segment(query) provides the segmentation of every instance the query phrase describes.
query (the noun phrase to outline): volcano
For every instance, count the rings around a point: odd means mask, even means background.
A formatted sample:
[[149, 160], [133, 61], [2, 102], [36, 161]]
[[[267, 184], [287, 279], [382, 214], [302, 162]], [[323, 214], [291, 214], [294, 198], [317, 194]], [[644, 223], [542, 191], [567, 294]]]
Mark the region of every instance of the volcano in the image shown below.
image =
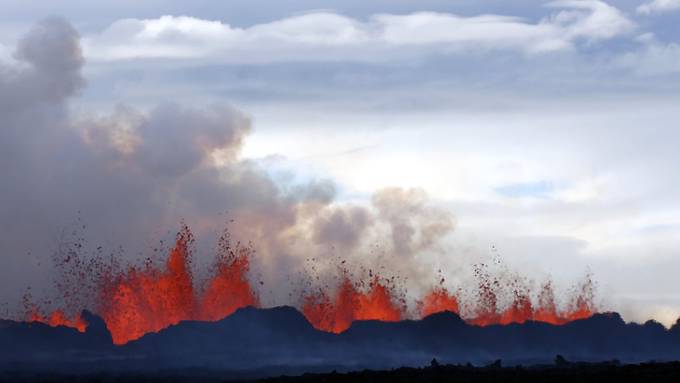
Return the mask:
[[[215, 259], [207, 279], [195, 282], [191, 271], [194, 238], [190, 229], [184, 225], [162, 263], [145, 262], [144, 267], [108, 265], [98, 258], [85, 259], [76, 250], [59, 256], [57, 262], [66, 278], [56, 286], [66, 306], [47, 312], [26, 296], [26, 320], [5, 320], [0, 323], [0, 342], [17, 346], [0, 350], [0, 368], [8, 370], [34, 370], [76, 372], [130, 372], [184, 369], [203, 369], [258, 376], [280, 373], [417, 366], [433, 358], [448, 363], [485, 363], [498, 359], [513, 363], [542, 363], [559, 354], [575, 360], [665, 360], [680, 357], [680, 324], [668, 330], [658, 323], [626, 324], [617, 313], [599, 313], [593, 302], [593, 285], [590, 279], [573, 291], [566, 307], [558, 307], [552, 285], [548, 280], [535, 296], [521, 278], [514, 278], [509, 285], [513, 297], [510, 304], [500, 305], [501, 283], [481, 266], [476, 267], [478, 285], [473, 307], [463, 315], [458, 296], [440, 283], [415, 302], [415, 310], [410, 309], [405, 294], [400, 295], [394, 279], [383, 278], [369, 269], [368, 279], [359, 279], [347, 268], [338, 268], [337, 288], [302, 290], [299, 306], [262, 307], [258, 295], [249, 278], [250, 263], [254, 253], [251, 247], [232, 243], [227, 231], [219, 240]], [[79, 307], [93, 307], [92, 312], [75, 310]]]

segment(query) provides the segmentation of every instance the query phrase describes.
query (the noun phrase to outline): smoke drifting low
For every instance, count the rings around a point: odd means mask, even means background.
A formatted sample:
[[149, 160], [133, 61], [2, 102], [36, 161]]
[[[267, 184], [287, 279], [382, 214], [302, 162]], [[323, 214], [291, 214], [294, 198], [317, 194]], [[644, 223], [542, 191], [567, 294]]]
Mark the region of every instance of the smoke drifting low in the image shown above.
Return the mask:
[[49, 261], [66, 232], [74, 228], [74, 221], [92, 249], [125, 249], [125, 261], [139, 260], [168, 233], [177, 230], [182, 220], [191, 226], [200, 242], [212, 243], [228, 219], [233, 238], [252, 242], [257, 255], [252, 266], [253, 274], [266, 283], [259, 284], [263, 304], [288, 304], [289, 276], [303, 272], [307, 258], [339, 257], [371, 269], [379, 263], [390, 266], [390, 272], [428, 283], [439, 280], [431, 269], [418, 266], [419, 258], [441, 252], [440, 241], [455, 228], [452, 213], [436, 208], [421, 190], [381, 189], [365, 204], [347, 204], [335, 202], [335, 186], [330, 180], [312, 180], [305, 184], [285, 185], [276, 182], [261, 166], [238, 156], [242, 145], [252, 128], [250, 117], [229, 105], [212, 105], [200, 108], [168, 103], [144, 111], [120, 104], [108, 115], [74, 115], [68, 104], [86, 84], [81, 71], [84, 64], [77, 31], [64, 20], [53, 18], [38, 23], [17, 45], [14, 63], [0, 66], [0, 171], [3, 181], [0, 190], [0, 214], [3, 293], [0, 299], [15, 303], [29, 286], [47, 289], [53, 270]]

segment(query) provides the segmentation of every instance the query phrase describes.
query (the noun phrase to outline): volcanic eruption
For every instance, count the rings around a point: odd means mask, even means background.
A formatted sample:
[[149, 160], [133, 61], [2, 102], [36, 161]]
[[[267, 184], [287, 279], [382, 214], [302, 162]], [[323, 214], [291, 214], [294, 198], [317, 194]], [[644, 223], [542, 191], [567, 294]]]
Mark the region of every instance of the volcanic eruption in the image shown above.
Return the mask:
[[[81, 73], [84, 62], [77, 32], [62, 19], [49, 19], [36, 26], [18, 45], [16, 58], [22, 65], [0, 73], [0, 91], [12, 104], [0, 106], [7, 133], [0, 142], [0, 169], [8, 183], [0, 191], [3, 233], [0, 249], [16, 267], [0, 271], [13, 278], [10, 290], [24, 298], [0, 320], [0, 340], [17, 345], [21, 352], [0, 349], [0, 367], [15, 364], [117, 370], [207, 367], [240, 369], [289, 366], [303, 368], [326, 366], [390, 368], [434, 359], [481, 362], [507, 356], [532, 363], [565, 352], [596, 358], [622, 355], [633, 360], [662, 356], [677, 347], [679, 326], [667, 329], [655, 322], [627, 323], [599, 303], [595, 279], [591, 273], [568, 287], [547, 274], [539, 278], [528, 269], [515, 270], [476, 248], [459, 250], [452, 245], [459, 224], [449, 205], [418, 188], [384, 187], [354, 195], [328, 178], [278, 169], [280, 157], [246, 158], [241, 153], [246, 136], [252, 131], [252, 118], [229, 104], [198, 107], [188, 102], [165, 103], [142, 110], [123, 104], [109, 114], [75, 115], [69, 103], [85, 83]], [[234, 218], [217, 234], [226, 217]], [[208, 237], [218, 237], [214, 248]]]
[[[70, 268], [66, 273], [81, 275], [87, 273], [98, 276], [93, 285], [94, 311], [103, 318], [115, 344], [120, 345], [185, 321], [218, 321], [227, 317], [238, 309], [249, 306], [260, 307], [259, 298], [249, 279], [249, 267], [252, 257], [256, 256], [253, 249], [238, 242], [234, 245], [227, 229], [218, 241], [217, 252], [208, 278], [197, 284], [191, 273], [194, 237], [188, 226], [184, 225], [177, 234], [174, 245], [161, 266], [149, 261], [142, 267], [129, 266], [117, 271], [101, 259], [88, 263], [88, 270], [79, 269], [84, 264], [77, 253], [71, 252], [62, 267], [74, 264], [77, 268]], [[420, 319], [436, 313], [447, 311], [460, 314], [458, 297], [439, 284], [415, 302], [416, 310], [409, 313], [406, 294], [398, 295], [396, 282], [370, 272], [367, 280], [352, 280], [349, 269], [338, 267], [340, 276], [338, 286], [303, 293], [300, 310], [309, 322], [317, 329], [338, 334], [348, 329], [354, 321], [372, 320], [394, 322], [406, 319]], [[479, 294], [471, 303], [474, 307], [473, 315], [465, 318], [468, 323], [483, 326], [537, 321], [558, 325], [589, 317], [596, 313], [592, 280], [588, 278], [571, 298], [566, 310], [558, 310], [551, 283], [547, 282], [542, 287], [536, 305], [531, 302], [529, 287], [521, 284], [520, 279], [514, 279], [514, 300], [500, 311], [496, 296], [501, 280], [488, 274], [478, 274]], [[62, 307], [45, 314], [27, 295], [25, 299], [26, 321], [75, 328], [83, 332], [88, 324], [77, 314], [82, 310], [92, 307], [71, 307], [72, 316], [68, 316]], [[74, 300], [65, 291], [88, 291], [88, 286], [69, 286], [61, 291], [66, 296], [56, 297], [54, 301]], [[86, 304], [85, 298], [76, 301]]]

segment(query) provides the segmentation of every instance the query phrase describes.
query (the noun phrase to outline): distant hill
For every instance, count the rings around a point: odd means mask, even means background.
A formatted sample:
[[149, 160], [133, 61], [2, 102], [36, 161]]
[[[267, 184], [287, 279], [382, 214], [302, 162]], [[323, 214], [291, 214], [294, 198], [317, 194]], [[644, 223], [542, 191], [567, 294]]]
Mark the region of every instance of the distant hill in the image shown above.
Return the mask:
[[43, 324], [0, 321], [0, 369], [19, 371], [26, 369], [50, 371], [149, 371], [198, 368], [207, 370], [231, 371], [237, 375], [252, 372], [257, 376], [314, 371], [346, 371], [367, 368], [379, 369], [423, 365], [435, 358], [442, 363], [468, 363], [483, 365], [501, 359], [504, 365], [552, 363], [557, 353], [569, 360], [590, 361], [619, 360], [623, 362], [680, 360], [680, 326], [676, 324], [670, 331], [652, 320], [644, 324], [625, 323], [617, 313], [600, 314], [559, 326], [536, 322], [482, 327], [468, 325], [455, 314], [447, 312], [432, 315], [421, 320], [394, 322], [364, 321], [355, 322], [349, 330], [338, 335], [315, 330], [298, 311], [288, 306], [267, 309], [245, 308], [222, 320], [215, 322], [186, 321], [122, 346], [114, 346], [103, 321], [91, 313], [82, 313], [89, 325], [85, 333], [63, 327], [53, 328]]

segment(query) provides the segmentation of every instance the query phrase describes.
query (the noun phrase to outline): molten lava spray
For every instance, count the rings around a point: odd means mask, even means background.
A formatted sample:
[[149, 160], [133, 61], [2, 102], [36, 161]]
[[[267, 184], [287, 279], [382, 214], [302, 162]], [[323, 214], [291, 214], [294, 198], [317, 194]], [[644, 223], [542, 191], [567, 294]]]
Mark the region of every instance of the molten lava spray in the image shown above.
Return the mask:
[[418, 302], [419, 313], [421, 317], [426, 317], [433, 314], [447, 311], [455, 313], [459, 313], [459, 307], [457, 298], [442, 287], [439, 287], [434, 289], [424, 297], [422, 301]]
[[344, 271], [342, 281], [335, 295], [332, 299], [323, 291], [305, 297], [302, 311], [309, 322], [318, 329], [335, 333], [340, 333], [349, 328], [353, 321], [358, 320], [398, 321], [402, 319], [404, 314], [404, 308], [395, 304], [392, 291], [386, 285], [382, 284], [377, 276], [370, 282], [368, 291], [361, 293]]
[[[597, 312], [594, 303], [593, 282], [589, 277], [579, 288], [576, 294], [571, 297], [568, 307], [560, 312], [557, 308], [551, 281], [543, 285], [536, 307], [532, 303], [527, 289], [514, 289], [513, 294], [513, 299], [510, 305], [503, 310], [498, 311], [497, 293], [493, 286], [497, 286], [497, 280], [491, 281], [487, 280], [481, 283], [474, 313], [471, 317], [465, 318], [468, 323], [481, 326], [485, 326], [497, 324], [506, 325], [512, 323], [523, 323], [529, 321], [534, 321], [560, 325], [576, 320], [588, 318]], [[443, 287], [437, 287], [427, 294], [423, 300], [419, 302], [420, 316], [424, 317], [435, 313], [447, 311], [459, 313], [458, 300]]]
[[[143, 268], [130, 267], [123, 273], [108, 272], [104, 274], [98, 286], [98, 297], [97, 312], [104, 320], [112, 336], [114, 343], [120, 345], [139, 338], [150, 332], [156, 332], [185, 320], [215, 321], [226, 317], [242, 306], [258, 306], [258, 300], [247, 279], [252, 249], [238, 245], [232, 249], [227, 233], [220, 239], [217, 257], [211, 278], [207, 280], [203, 289], [196, 292], [190, 268], [192, 256], [191, 248], [194, 241], [193, 235], [186, 225], [178, 234], [164, 267], [159, 268], [149, 263]], [[66, 318], [62, 310], [56, 310], [48, 317], [41, 316], [38, 309], [34, 309], [28, 319], [49, 324], [54, 326], [59, 325], [78, 328], [81, 332], [85, 330], [86, 325], [80, 317], [73, 319]]]
[[[100, 277], [95, 283], [97, 302], [93, 308], [103, 318], [115, 344], [120, 345], [186, 320], [215, 321], [225, 318], [241, 307], [259, 306], [259, 300], [247, 277], [253, 250], [238, 243], [233, 248], [227, 231], [219, 240], [216, 259], [209, 277], [196, 288], [191, 272], [192, 250], [194, 242], [193, 234], [187, 226], [183, 226], [164, 264], [160, 268], [149, 261], [144, 267], [129, 267], [122, 272], [97, 264], [100, 269], [93, 273]], [[440, 284], [417, 301], [417, 313], [408, 316], [406, 298], [397, 296], [394, 284], [371, 273], [368, 282], [352, 281], [346, 269], [342, 270], [340, 282], [333, 295], [322, 290], [302, 296], [302, 313], [315, 328], [334, 333], [344, 332], [357, 320], [397, 321], [410, 317], [422, 318], [435, 313], [446, 311], [460, 313], [459, 298]], [[560, 325], [574, 320], [586, 318], [596, 313], [593, 282], [590, 277], [573, 291], [566, 308], [559, 310], [550, 281], [542, 285], [536, 304], [532, 303], [530, 291], [520, 277], [505, 283], [478, 267], [475, 274], [479, 283], [471, 312], [462, 316], [468, 323], [482, 326], [537, 321]], [[87, 324], [79, 315], [67, 316], [62, 308], [43, 316], [36, 305], [25, 298], [26, 321], [43, 323], [53, 326], [66, 326], [84, 332]], [[498, 296], [503, 288], [510, 286], [512, 293], [512, 301], [499, 311]], [[82, 270], [78, 270], [77, 275], [87, 274]], [[77, 291], [77, 286], [66, 291]]]
[[28, 322], [37, 322], [49, 325], [49, 326], [54, 327], [63, 326], [77, 329], [81, 333], [85, 332], [88, 324], [85, 321], [80, 315], [76, 315], [72, 318], [67, 317], [63, 310], [59, 309], [55, 310], [47, 317], [42, 315], [37, 308], [33, 312], [28, 314]]

